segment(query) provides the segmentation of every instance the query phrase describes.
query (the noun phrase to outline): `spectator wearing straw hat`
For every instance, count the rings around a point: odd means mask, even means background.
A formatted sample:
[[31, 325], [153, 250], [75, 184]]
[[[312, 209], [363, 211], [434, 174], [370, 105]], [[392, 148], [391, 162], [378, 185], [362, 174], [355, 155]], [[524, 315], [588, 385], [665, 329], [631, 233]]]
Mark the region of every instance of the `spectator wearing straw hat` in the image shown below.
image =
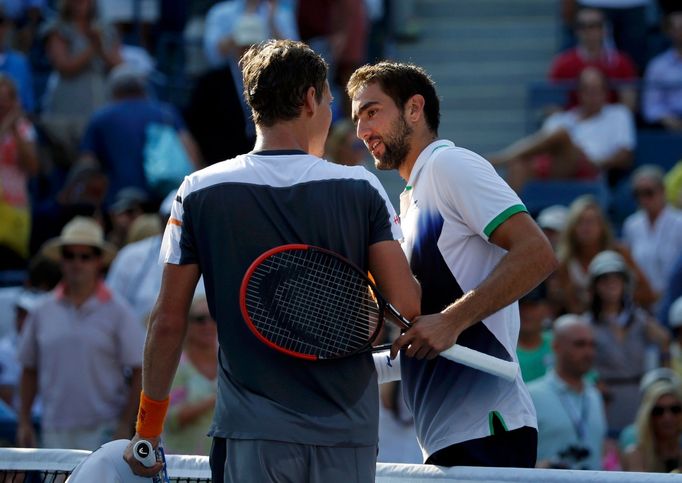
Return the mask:
[[18, 347], [19, 360], [23, 367], [20, 385], [20, 410], [17, 437], [19, 446], [36, 446], [37, 441], [30, 417], [30, 409], [35, 396], [40, 395], [43, 405], [41, 424], [42, 446], [54, 448], [95, 449], [110, 439], [130, 437], [141, 385], [141, 368], [144, 334], [127, 303], [111, 292], [101, 278], [102, 269], [114, 258], [115, 248], [104, 240], [102, 228], [91, 218], [77, 217], [65, 225], [60, 236], [47, 242], [42, 250], [45, 255], [60, 262], [63, 273], [62, 282], [36, 307], [27, 320]]

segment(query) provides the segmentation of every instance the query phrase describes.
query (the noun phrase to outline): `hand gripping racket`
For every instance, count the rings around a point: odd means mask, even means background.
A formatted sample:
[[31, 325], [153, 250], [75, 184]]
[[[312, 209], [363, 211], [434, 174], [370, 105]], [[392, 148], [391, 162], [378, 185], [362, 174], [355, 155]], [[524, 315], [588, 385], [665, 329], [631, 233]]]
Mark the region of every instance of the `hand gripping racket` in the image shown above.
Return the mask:
[[[370, 350], [384, 323], [386, 311], [395, 318], [397, 324], [406, 329], [413, 325], [385, 300], [365, 273], [348, 260], [333, 252], [322, 248], [301, 244], [291, 244], [276, 247], [265, 252], [252, 263], [243, 278], [240, 293], [241, 312], [248, 326], [258, 339], [278, 351], [296, 357], [309, 360], [336, 359]], [[503, 360], [456, 344], [439, 355], [455, 362], [510, 380], [516, 379], [519, 368], [516, 362]]]
[[165, 454], [162, 446], [160, 444], [155, 451], [151, 442], [145, 440], [138, 440], [133, 447], [133, 455], [138, 462], [147, 467], [152, 467], [160, 459], [163, 464], [163, 468], [160, 473], [152, 478], [152, 483], [169, 483], [170, 481], [167, 472]]

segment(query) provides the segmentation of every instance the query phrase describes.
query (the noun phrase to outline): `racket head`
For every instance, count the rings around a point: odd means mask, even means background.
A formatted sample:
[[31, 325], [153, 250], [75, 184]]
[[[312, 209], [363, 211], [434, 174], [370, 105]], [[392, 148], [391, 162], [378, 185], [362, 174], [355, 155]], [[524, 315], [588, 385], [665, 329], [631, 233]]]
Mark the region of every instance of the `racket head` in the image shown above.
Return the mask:
[[261, 342], [287, 355], [308, 360], [335, 359], [346, 357], [370, 349], [383, 324], [385, 304], [362, 270], [343, 257], [329, 250], [305, 244], [289, 244], [272, 248], [258, 257], [247, 270], [243, 278], [240, 293], [240, 306], [243, 318], [251, 331]]

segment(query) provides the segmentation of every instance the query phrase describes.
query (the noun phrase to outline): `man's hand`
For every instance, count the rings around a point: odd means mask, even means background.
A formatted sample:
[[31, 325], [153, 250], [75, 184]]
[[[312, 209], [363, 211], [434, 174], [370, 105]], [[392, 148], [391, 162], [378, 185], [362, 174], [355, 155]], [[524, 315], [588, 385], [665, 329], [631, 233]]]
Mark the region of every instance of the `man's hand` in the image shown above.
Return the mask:
[[127, 462], [134, 474], [146, 477], [152, 477], [158, 474], [163, 468], [163, 464], [161, 461], [157, 461], [152, 467], [146, 467], [135, 458], [133, 454], [133, 447], [137, 441], [144, 439], [150, 442], [155, 450], [158, 446], [160, 441], [160, 437], [150, 438], [141, 438], [137, 432], [126, 448], [123, 455], [123, 459]]
[[391, 357], [395, 358], [401, 349], [405, 349], [405, 354], [409, 357], [414, 357], [418, 359], [434, 359], [441, 352], [449, 348], [455, 344], [459, 335], [463, 329], [457, 328], [450, 317], [442, 313], [436, 313], [415, 318], [413, 327], [405, 332], [395, 340], [391, 348]]

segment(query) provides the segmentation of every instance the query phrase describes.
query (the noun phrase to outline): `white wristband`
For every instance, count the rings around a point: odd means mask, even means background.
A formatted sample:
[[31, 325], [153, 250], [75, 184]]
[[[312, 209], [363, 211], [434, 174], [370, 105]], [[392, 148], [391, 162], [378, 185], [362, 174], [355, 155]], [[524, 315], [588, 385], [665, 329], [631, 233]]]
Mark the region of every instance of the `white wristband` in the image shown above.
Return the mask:
[[396, 359], [390, 359], [390, 350], [384, 350], [386, 351], [376, 352], [372, 354], [378, 378], [378, 383], [382, 384], [395, 381], [399, 381], [401, 378], [400, 363], [400, 356], [396, 357]]

